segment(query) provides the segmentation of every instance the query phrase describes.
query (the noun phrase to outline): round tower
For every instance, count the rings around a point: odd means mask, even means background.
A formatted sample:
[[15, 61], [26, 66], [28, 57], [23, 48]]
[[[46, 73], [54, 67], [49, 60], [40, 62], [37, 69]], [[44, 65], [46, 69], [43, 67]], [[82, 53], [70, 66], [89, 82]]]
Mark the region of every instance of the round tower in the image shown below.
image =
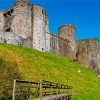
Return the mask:
[[66, 24], [68, 25], [64, 25], [59, 28], [59, 32], [60, 30], [59, 35], [59, 36], [70, 41], [73, 39], [75, 40], [75, 25], [73, 24]]
[[75, 33], [75, 25], [73, 24], [66, 24], [68, 25], [64, 25], [59, 28], [59, 36], [65, 39], [66, 40], [68, 40], [68, 44], [67, 45], [70, 52], [75, 59], [76, 57], [76, 46]]

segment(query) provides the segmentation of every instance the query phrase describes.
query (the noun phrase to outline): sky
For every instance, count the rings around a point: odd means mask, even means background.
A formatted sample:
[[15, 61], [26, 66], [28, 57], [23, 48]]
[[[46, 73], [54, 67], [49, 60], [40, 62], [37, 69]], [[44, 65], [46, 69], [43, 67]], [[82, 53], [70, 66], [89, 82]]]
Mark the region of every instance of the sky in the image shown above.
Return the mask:
[[[77, 40], [87, 38], [98, 38], [100, 40], [100, 0], [29, 0], [29, 2], [36, 4], [38, 4], [44, 7], [44, 8], [48, 14], [49, 20], [49, 29], [50, 31], [56, 33], [54, 34], [58, 34], [59, 32], [59, 26], [66, 24], [75, 24], [76, 28], [76, 38]], [[7, 9], [12, 6], [15, 1], [16, 0], [0, 0], [0, 10], [4, 10]], [[100, 43], [100, 41], [98, 42]]]

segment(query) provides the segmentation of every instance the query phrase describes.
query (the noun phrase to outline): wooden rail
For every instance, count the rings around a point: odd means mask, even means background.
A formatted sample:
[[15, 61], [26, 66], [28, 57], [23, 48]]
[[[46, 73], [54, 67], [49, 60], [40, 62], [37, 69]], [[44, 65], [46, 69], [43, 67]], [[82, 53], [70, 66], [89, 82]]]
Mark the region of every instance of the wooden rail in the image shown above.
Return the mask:
[[[20, 97], [25, 100], [28, 100], [30, 97], [31, 93], [37, 94], [37, 97], [39, 97], [35, 100], [43, 100], [45, 99], [42, 99], [47, 96], [47, 98], [44, 100], [65, 100], [70, 100], [70, 99], [72, 95], [72, 93], [70, 92], [68, 92], [68, 90], [72, 90], [74, 88], [71, 86], [62, 84], [53, 82], [47, 80], [43, 80], [39, 82], [34, 82], [19, 80], [14, 80], [13, 91], [13, 96], [12, 100], [16, 100], [18, 99], [15, 97]], [[25, 96], [26, 98], [26, 99], [24, 98]]]

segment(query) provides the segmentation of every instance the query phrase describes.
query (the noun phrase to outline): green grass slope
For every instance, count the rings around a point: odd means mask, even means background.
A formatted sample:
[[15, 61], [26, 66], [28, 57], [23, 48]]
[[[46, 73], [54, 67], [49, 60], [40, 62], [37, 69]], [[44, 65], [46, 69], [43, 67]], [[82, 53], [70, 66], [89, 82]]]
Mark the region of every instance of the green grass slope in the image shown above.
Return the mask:
[[[10, 45], [4, 44], [0, 44], [0, 84], [7, 85], [12, 85], [13, 79], [20, 79], [32, 81], [38, 81], [42, 79], [48, 80], [56, 82], [64, 83], [65, 84], [72, 85], [74, 89], [73, 90], [74, 93], [79, 93], [79, 94], [73, 97], [72, 100], [100, 100], [100, 79], [96, 77], [95, 73], [94, 73], [88, 69], [87, 69], [83, 66], [77, 63], [72, 59], [65, 58], [48, 52], [42, 52], [28, 48], [26, 48], [19, 46]], [[80, 73], [79, 71], [80, 69]], [[1, 90], [2, 92], [2, 89]]]

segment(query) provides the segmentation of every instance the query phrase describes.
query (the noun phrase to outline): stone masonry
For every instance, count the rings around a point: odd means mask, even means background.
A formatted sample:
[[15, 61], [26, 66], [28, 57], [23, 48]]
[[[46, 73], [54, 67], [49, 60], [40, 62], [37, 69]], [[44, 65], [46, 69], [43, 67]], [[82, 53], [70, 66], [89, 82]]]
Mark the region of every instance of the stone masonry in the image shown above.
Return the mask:
[[100, 65], [99, 61], [100, 63], [100, 55], [99, 51], [100, 53], [99, 47], [98, 43], [99, 45], [99, 41], [95, 38], [91, 38], [93, 39], [87, 39], [79, 40], [77, 44], [78, 44], [77, 48], [77, 52], [76, 56], [78, 61], [82, 64], [86, 66], [86, 67], [91, 69], [97, 73], [99, 74]]
[[[48, 51], [59, 54], [63, 56], [72, 58], [76, 58], [75, 55], [75, 44], [72, 43], [75, 43], [75, 30], [74, 25], [68, 25], [62, 26], [62, 28], [60, 28], [59, 36], [58, 36], [55, 35], [50, 33], [48, 27], [48, 17], [47, 13], [44, 9], [44, 8], [38, 5], [32, 4], [31, 4], [26, 0], [16, 0], [15, 4], [8, 10], [0, 12], [0, 16], [1, 20], [0, 25], [1, 23], [0, 30], [0, 31], [6, 33], [6, 32], [10, 32], [12, 35], [16, 35], [20, 37], [20, 38], [24, 40], [24, 42], [20, 41], [20, 43], [19, 44], [24, 46], [36, 49], [42, 51]], [[63, 33], [60, 33], [63, 28], [64, 27], [66, 27], [65, 30], [64, 30], [67, 35], [65, 39], [61, 36], [60, 35]], [[6, 42], [9, 43], [16, 44], [15, 42]], [[5, 38], [8, 38], [4, 36], [5, 40], [7, 41], [8, 39]], [[70, 37], [70, 41], [68, 38], [68, 33]], [[3, 39], [3, 34], [2, 37]], [[12, 39], [10, 40], [11, 41]], [[2, 41], [3, 43], [3, 40]]]
[[[71, 24], [67, 24], [69, 25], [64, 25], [59, 28], [60, 34], [59, 32], [59, 36], [68, 41], [70, 43], [66, 44], [68, 45], [68, 54], [70, 54], [72, 58], [76, 58], [76, 46], [75, 33], [75, 25]], [[70, 56], [69, 55], [69, 57], [70, 57]]]
[[83, 64], [84, 65], [94, 71], [99, 75], [100, 75], [100, 49], [99, 45], [98, 40], [94, 38], [92, 39], [85, 39], [77, 41], [75, 40], [76, 32], [75, 34], [76, 29], [74, 24], [69, 24], [63, 25], [59, 27], [59, 34], [57, 35], [55, 35], [49, 31], [48, 24], [48, 17], [47, 13], [44, 8], [36, 4], [32, 4], [27, 1], [29, 0], [16, 0], [16, 1], [13, 6], [9, 9], [4, 11], [0, 11], [0, 42], [3, 43], [13, 44], [17, 45], [21, 45], [27, 47], [36, 49], [40, 51], [46, 51], [58, 54], [65, 57], [77, 59], [79, 63]]

